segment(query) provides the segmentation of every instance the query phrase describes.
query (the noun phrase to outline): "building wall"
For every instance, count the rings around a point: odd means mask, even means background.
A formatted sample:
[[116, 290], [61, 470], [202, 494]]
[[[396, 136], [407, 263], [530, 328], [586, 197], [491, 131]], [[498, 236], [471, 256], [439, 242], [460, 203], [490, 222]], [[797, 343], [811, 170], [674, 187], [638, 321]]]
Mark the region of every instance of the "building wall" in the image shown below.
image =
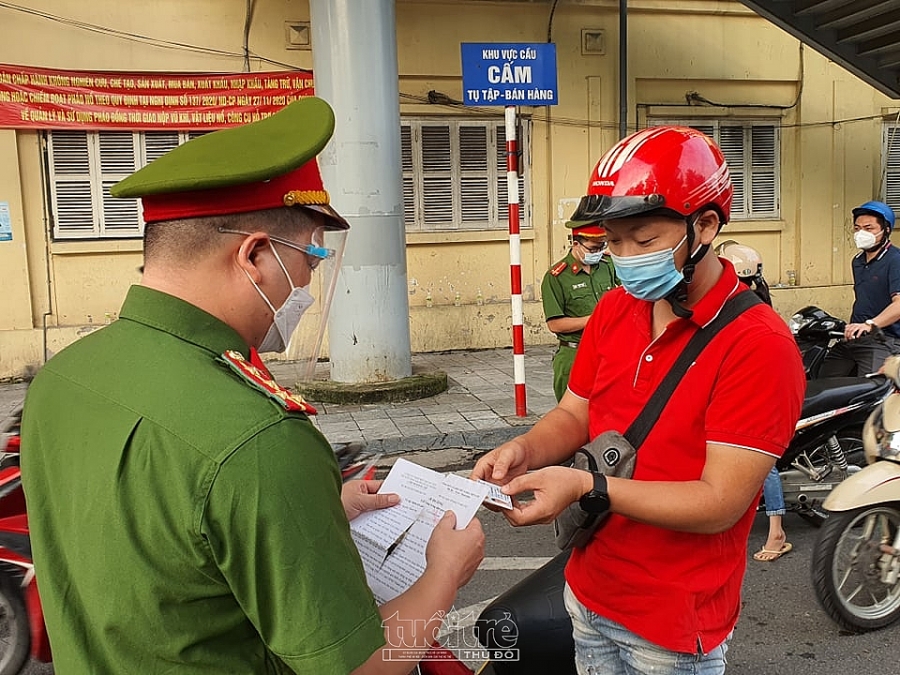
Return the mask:
[[[722, 0], [632, 0], [629, 4], [628, 123], [631, 130], [656, 118], [773, 118], [781, 120], [781, 219], [729, 223], [721, 235], [756, 247], [762, 253], [777, 309], [785, 316], [808, 303], [845, 316], [851, 303], [849, 209], [877, 194], [880, 183], [882, 114], [896, 113], [897, 104], [737, 3]], [[79, 336], [114, 319], [128, 286], [139, 281], [140, 243], [136, 241], [51, 241], [40, 133], [0, 129], [0, 201], [10, 202], [14, 240], [0, 243], [0, 377], [20, 375]], [[530, 128], [530, 229], [523, 232], [522, 267], [527, 345], [554, 341], [544, 326], [539, 295], [542, 275], [567, 249], [565, 221], [585, 189], [588, 175], [599, 156], [618, 138], [618, 1], [585, 0], [557, 4], [551, 31], [558, 52], [559, 106], [520, 109]], [[233, 56], [167, 48], [89, 31], [22, 12], [0, 7], [0, 62], [70, 69], [240, 72], [243, 68], [242, 41], [246, 3], [241, 0], [158, 0], [142, 3], [23, 0], [20, 4], [54, 15], [137, 34], [230, 52]], [[412, 350], [424, 351], [510, 345], [509, 248], [504, 232], [418, 232], [408, 235], [407, 250]], [[397, 31], [402, 115], [450, 117], [480, 113], [460, 106], [426, 103], [430, 90], [462, 100], [459, 42], [544, 42], [548, 35], [549, 2], [397, 0]], [[312, 68], [311, 52], [285, 49], [285, 20], [309, 20], [307, 0], [274, 0], [255, 4], [249, 51], [285, 65]], [[604, 31], [604, 54], [582, 54], [583, 29]], [[798, 287], [782, 287], [788, 270], [796, 270]], [[250, 59], [251, 70], [276, 70], [280, 67]], [[715, 104], [687, 104], [690, 91]], [[480, 112], [501, 115], [502, 107]]]

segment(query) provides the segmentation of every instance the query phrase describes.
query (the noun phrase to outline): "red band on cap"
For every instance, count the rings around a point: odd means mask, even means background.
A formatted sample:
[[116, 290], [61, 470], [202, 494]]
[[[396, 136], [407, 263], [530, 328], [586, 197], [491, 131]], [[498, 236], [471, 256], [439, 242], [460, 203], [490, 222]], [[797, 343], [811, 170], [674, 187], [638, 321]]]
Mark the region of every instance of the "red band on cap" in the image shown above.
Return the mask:
[[573, 229], [573, 236], [605, 236], [606, 234], [605, 230], [602, 226], [595, 224], [574, 228]]
[[144, 223], [241, 213], [276, 208], [285, 206], [328, 205], [330, 200], [324, 190], [316, 159], [286, 174], [268, 180], [211, 189], [146, 195], [142, 197]]

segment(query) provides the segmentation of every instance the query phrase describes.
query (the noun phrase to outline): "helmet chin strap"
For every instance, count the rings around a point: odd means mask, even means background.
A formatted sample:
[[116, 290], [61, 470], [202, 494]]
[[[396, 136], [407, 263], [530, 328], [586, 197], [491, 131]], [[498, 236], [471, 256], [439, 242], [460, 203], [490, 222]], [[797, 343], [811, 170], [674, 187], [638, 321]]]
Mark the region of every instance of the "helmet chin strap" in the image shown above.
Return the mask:
[[[675, 315], [680, 318], [690, 319], [693, 315], [692, 311], [683, 306], [688, 297], [688, 285], [692, 282], [696, 266], [705, 255], [710, 248], [710, 244], [702, 244], [690, 254], [682, 270], [683, 279], [665, 298], [670, 304]], [[686, 218], [687, 230], [686, 234], [688, 251], [692, 248], [695, 238], [694, 225], [699, 217], [698, 213], [692, 220]]]

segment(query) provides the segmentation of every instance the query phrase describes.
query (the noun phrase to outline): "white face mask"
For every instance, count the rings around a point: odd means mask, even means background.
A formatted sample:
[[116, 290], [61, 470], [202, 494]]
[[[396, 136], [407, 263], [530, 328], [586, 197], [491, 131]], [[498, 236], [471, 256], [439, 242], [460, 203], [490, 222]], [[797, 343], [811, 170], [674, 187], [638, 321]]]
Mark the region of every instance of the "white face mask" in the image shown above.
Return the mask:
[[875, 247], [877, 242], [876, 236], [871, 232], [864, 230], [857, 230], [854, 234], [854, 241], [857, 248], [867, 251]]
[[280, 308], [276, 309], [267, 297], [246, 271], [245, 272], [253, 285], [274, 314], [273, 322], [258, 348], [259, 353], [270, 352], [284, 352], [304, 313], [313, 304], [314, 299], [308, 291], [308, 287], [299, 287], [295, 286], [280, 257], [270, 240], [269, 244], [281, 268], [288, 280], [292, 290]]

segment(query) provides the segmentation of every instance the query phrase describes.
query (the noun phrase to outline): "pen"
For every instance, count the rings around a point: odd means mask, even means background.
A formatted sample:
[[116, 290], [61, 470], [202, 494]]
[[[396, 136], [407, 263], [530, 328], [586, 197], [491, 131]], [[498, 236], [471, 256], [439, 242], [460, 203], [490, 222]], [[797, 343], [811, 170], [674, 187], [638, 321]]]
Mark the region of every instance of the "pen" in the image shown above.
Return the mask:
[[411, 524], [405, 528], [398, 537], [388, 548], [386, 554], [385, 559], [393, 553], [405, 538], [413, 525]]

